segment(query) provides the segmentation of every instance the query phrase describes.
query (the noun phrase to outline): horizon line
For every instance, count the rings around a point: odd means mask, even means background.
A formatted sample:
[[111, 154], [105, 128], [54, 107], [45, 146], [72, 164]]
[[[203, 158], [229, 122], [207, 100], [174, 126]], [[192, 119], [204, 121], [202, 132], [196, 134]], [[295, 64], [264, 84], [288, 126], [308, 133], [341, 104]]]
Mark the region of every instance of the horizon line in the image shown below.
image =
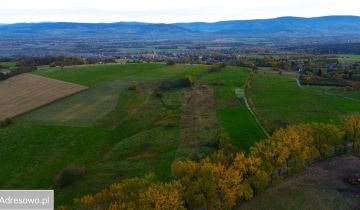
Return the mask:
[[312, 19], [316, 18], [333, 17], [356, 17], [360, 18], [360, 16], [356, 15], [325, 15], [323, 16], [313, 16], [309, 17], [293, 16], [280, 16], [268, 18], [264, 18], [246, 19], [230, 19], [226, 20], [210, 21], [193, 21], [185, 22], [187, 21], [181, 22], [173, 22], [169, 23], [159, 22], [149, 22], [135, 21], [137, 20], [131, 21], [123, 21], [103, 22], [86, 22], [66, 21], [49, 21], [43, 20], [45, 21], [25, 22], [12, 22], [10, 23], [0, 22], [0, 25], [24, 24], [29, 24], [50, 23], [67, 23], [88, 24], [104, 24], [125, 23], [133, 23], [154, 24], [168, 24], [168, 25], [173, 24], [177, 24], [198, 23], [210, 23], [208, 24], [215, 23], [223, 22], [240, 21], [249, 21], [264, 20], [268, 20], [284, 18], [291, 18]]

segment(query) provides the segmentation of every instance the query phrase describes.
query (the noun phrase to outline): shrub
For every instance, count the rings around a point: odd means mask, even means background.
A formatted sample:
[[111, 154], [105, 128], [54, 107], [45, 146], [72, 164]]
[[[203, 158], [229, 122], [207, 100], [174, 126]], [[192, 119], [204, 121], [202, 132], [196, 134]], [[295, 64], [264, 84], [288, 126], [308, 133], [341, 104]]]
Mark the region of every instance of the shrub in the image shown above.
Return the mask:
[[163, 119], [156, 122], [156, 125], [166, 127], [175, 127], [177, 124], [177, 119], [175, 118], [169, 118], [167, 119]]
[[7, 117], [7, 118], [2, 119], [4, 120], [0, 120], [0, 127], [5, 127], [11, 124], [12, 123], [12, 119]]
[[183, 88], [192, 86], [194, 82], [193, 83], [193, 78], [191, 76], [187, 76], [187, 77], [175, 80], [167, 81], [162, 82], [159, 87], [159, 89], [164, 90], [168, 90], [172, 89]]
[[175, 61], [171, 60], [168, 60], [166, 64], [166, 65], [171, 66], [175, 65], [176, 64]]
[[353, 89], [354, 90], [360, 90], [360, 82], [352, 82], [351, 86]]
[[163, 95], [161, 91], [162, 90], [156, 89], [155, 90], [153, 93], [154, 96], [158, 98], [162, 98]]
[[281, 128], [285, 128], [290, 124], [285, 120], [280, 119], [273, 121], [273, 122], [270, 127], [269, 130], [269, 131], [271, 134], [275, 132], [277, 130]]
[[128, 87], [128, 90], [138, 90], [139, 89], [138, 85], [130, 85], [132, 86]]
[[224, 63], [215, 63], [217, 64], [212, 64], [212, 65], [208, 67], [208, 71], [209, 73], [221, 71], [222, 69], [226, 67], [226, 64]]
[[56, 175], [54, 179], [54, 183], [58, 186], [63, 187], [67, 186], [71, 184], [83, 176], [85, 172], [85, 168], [83, 167], [78, 167], [74, 165], [71, 165], [67, 167], [57, 175]]
[[214, 146], [218, 149], [226, 149], [224, 148], [228, 145], [231, 145], [231, 139], [230, 137], [224, 128], [219, 128], [216, 133], [216, 135], [214, 141]]

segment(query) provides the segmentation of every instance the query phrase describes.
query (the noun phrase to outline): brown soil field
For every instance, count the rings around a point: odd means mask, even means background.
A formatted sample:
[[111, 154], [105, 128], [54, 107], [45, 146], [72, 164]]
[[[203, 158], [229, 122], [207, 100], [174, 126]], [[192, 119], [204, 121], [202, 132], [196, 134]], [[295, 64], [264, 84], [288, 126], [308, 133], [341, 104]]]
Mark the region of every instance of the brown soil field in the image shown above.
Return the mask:
[[214, 98], [214, 94], [213, 90], [210, 86], [206, 85], [201, 85], [185, 92], [184, 97], [184, 103], [182, 106], [182, 113], [180, 121], [180, 125], [181, 129], [180, 134], [180, 143], [178, 151], [178, 157], [190, 156], [197, 155], [202, 152], [202, 146], [206, 151], [206, 148], [214, 137], [218, 127], [216, 116], [216, 104]]
[[0, 120], [7, 117], [11, 118], [48, 104], [52, 102], [87, 89], [87, 87], [75, 84], [52, 79], [40, 76], [29, 74], [21, 74], [0, 82]]

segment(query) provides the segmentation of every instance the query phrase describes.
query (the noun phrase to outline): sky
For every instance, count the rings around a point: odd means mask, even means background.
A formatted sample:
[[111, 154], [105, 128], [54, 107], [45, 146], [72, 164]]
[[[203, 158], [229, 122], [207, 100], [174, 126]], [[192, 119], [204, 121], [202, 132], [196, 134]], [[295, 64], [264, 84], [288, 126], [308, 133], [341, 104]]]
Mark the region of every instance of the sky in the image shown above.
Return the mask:
[[312, 17], [331, 15], [353, 15], [360, 16], [360, 0], [256, 0], [125, 0], [19, 0], [0, 0], [0, 23], [33, 22], [56, 22], [60, 21], [69, 22], [87, 22], [91, 23], [100, 22], [109, 22], [132, 21], [159, 23], [190, 22], [211, 22], [229, 20], [261, 19], [285, 16]]

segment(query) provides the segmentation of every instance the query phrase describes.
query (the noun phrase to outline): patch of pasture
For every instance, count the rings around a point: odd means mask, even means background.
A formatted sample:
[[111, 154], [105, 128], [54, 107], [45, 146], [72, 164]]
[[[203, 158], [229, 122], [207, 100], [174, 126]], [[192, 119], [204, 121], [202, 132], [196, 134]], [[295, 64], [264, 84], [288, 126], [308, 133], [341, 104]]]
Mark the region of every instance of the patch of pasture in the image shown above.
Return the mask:
[[346, 98], [320, 91], [316, 91], [312, 88], [301, 88], [297, 86], [296, 81], [292, 75], [280, 75], [262, 72], [255, 75], [253, 82], [253, 86], [251, 94], [251, 100], [258, 116], [267, 129], [270, 130], [279, 123], [281, 124], [288, 123], [292, 124], [296, 123], [319, 122], [339, 122], [342, 116], [348, 114], [359, 111], [360, 109], [360, 104], [358, 101], [350, 100]]
[[8, 62], [0, 62], [0, 65], [2, 65], [8, 68], [15, 67], [16, 66], [16, 62], [14, 61], [10, 61]]
[[37, 74], [56, 79], [75, 83], [92, 87], [115, 80], [122, 79], [122, 80], [143, 82], [167, 80], [168, 79], [176, 79], [190, 75], [194, 76], [200, 74], [206, 70], [206, 67], [202, 65], [183, 65], [167, 66], [164, 64], [111, 64], [107, 65], [94, 65], [86, 66], [66, 67], [62, 69], [54, 68], [43, 69], [35, 72]]
[[[97, 87], [89, 89], [83, 92], [53, 103], [48, 105], [47, 106], [28, 113], [15, 119], [22, 122], [31, 122], [43, 124], [72, 126], [81, 127], [91, 126], [95, 121], [103, 117], [114, 109], [118, 101], [119, 94], [121, 91], [125, 91], [130, 84], [128, 81], [118, 80], [101, 85]], [[121, 101], [128, 99], [121, 98]]]
[[236, 150], [243, 150], [247, 151], [250, 147], [254, 145], [255, 142], [266, 138], [266, 136], [261, 129], [247, 109], [243, 106], [238, 106], [240, 107], [225, 108], [217, 111], [217, 118], [219, 119], [219, 123], [225, 128], [232, 140], [231, 144], [232, 143]]
[[339, 54], [341, 55], [337, 55], [338, 60], [342, 63], [349, 63], [360, 62], [360, 55], [344, 54]]
[[99, 148], [109, 142], [110, 133], [99, 129], [79, 128], [56, 126], [47, 126], [19, 123], [15, 123], [5, 128], [0, 128], [0, 158], [2, 162], [0, 165], [0, 185], [2, 189], [28, 189], [53, 188], [53, 177], [69, 164], [83, 165], [90, 161], [95, 159], [100, 152]]

